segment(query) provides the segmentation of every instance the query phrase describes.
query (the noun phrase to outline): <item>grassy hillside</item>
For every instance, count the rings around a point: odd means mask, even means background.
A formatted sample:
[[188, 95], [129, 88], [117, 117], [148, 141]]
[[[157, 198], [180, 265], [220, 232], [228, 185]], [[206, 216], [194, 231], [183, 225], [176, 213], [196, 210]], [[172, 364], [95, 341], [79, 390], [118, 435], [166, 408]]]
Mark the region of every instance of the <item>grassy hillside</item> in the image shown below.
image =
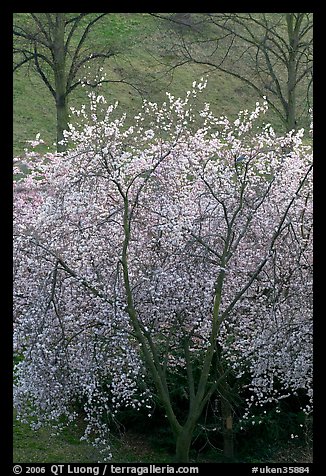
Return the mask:
[[[206, 66], [188, 64], [176, 69], [170, 74], [163, 73], [164, 68], [163, 63], [169, 60], [168, 55], [162, 57], [162, 24], [159, 29], [158, 20], [146, 14], [109, 14], [96, 28], [90, 38], [89, 46], [95, 51], [109, 46], [117, 52], [103, 67], [108, 79], [115, 81], [122, 79], [136, 85], [141, 89], [144, 96], [150, 100], [159, 102], [164, 100], [166, 90], [177, 96], [182, 95], [190, 88], [193, 81], [208, 74], [208, 86], [199, 101], [210, 103], [212, 108], [217, 115], [226, 115], [232, 118], [242, 109], [253, 107], [258, 98], [252, 90], [236, 79], [217, 71], [209, 72]], [[40, 78], [31, 68], [23, 67], [14, 74], [14, 93], [13, 102], [14, 110], [13, 139], [15, 156], [22, 153], [27, 140], [33, 139], [38, 132], [52, 150], [55, 139], [55, 112], [54, 99]], [[136, 111], [141, 103], [141, 98], [135, 89], [124, 83], [113, 82], [103, 86], [102, 92], [111, 103], [118, 100], [123, 111], [131, 114]], [[70, 97], [69, 104], [75, 107], [87, 101], [84, 88], [76, 88]]]

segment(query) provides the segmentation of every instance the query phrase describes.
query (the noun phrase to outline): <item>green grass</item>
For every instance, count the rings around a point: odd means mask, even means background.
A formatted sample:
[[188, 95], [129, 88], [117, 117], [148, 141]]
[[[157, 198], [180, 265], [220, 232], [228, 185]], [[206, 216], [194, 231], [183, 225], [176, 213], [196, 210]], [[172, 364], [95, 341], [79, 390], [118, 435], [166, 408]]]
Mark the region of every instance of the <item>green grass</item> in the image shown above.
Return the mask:
[[29, 426], [18, 421], [14, 417], [13, 460], [16, 463], [76, 463], [80, 462], [91, 463], [98, 462], [100, 454], [90, 445], [80, 441], [75, 429], [64, 430], [59, 436], [51, 436], [51, 429], [32, 430]]
[[[53, 436], [50, 428], [42, 428], [38, 430], [32, 430], [29, 425], [18, 421], [14, 414], [13, 429], [13, 459], [14, 463], [93, 463], [103, 461], [103, 456], [98, 449], [94, 447], [90, 444], [79, 440], [82, 433], [81, 428], [72, 426], [63, 430], [59, 435]], [[153, 446], [141, 435], [137, 435], [131, 432], [127, 432], [120, 437], [112, 435], [110, 444], [113, 457], [111, 462], [123, 462], [127, 463], [138, 462], [142, 462], [146, 463], [155, 462], [164, 463], [172, 461], [173, 456]]]
[[[44, 428], [34, 431], [28, 425], [20, 422], [14, 417], [13, 432], [14, 436], [13, 445], [14, 449], [13, 458], [13, 463], [88, 463], [103, 462], [103, 457], [97, 449], [85, 442], [80, 442], [81, 428], [72, 426], [62, 431], [59, 436], [52, 436], [50, 428]], [[119, 435], [112, 433], [110, 441], [112, 456], [112, 462], [119, 463], [174, 463], [174, 450], [169, 434], [160, 427], [157, 431], [141, 433], [134, 429], [130, 429]], [[266, 463], [279, 463], [283, 462], [302, 463], [312, 462], [312, 453], [311, 446], [303, 442], [291, 442], [286, 443], [282, 442], [272, 445], [266, 444], [260, 447], [253, 447], [251, 451], [244, 454], [239, 451], [235, 462]], [[208, 446], [199, 450], [191, 450], [191, 462], [196, 463], [208, 462], [213, 463], [224, 462], [222, 450]]]

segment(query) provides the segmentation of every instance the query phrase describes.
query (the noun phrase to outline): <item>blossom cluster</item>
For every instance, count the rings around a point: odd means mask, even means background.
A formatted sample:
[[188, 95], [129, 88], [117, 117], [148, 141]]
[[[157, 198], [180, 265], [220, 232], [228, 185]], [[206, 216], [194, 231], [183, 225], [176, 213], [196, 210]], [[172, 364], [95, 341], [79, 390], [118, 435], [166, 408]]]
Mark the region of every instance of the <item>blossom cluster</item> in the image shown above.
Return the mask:
[[147, 408], [150, 415], [155, 390], [144, 354], [145, 341], [168, 373], [183, 373], [188, 363], [183, 344], [186, 340], [191, 359], [200, 361], [211, 344], [214, 307], [218, 289], [221, 293], [217, 342], [225, 360], [238, 379], [245, 373], [250, 376], [249, 390], [253, 396], [248, 405], [273, 402], [301, 388], [311, 397], [312, 363], [311, 339], [312, 327], [312, 149], [302, 142], [303, 131], [278, 137], [270, 125], [257, 129], [254, 121], [267, 111], [267, 105], [257, 103], [254, 112], [242, 111], [234, 122], [214, 116], [207, 103], [200, 112], [192, 106], [192, 98], [206, 86], [201, 81], [182, 99], [168, 95], [162, 106], [144, 101], [142, 110], [129, 125], [125, 114], [120, 115], [117, 105], [107, 106], [104, 97], [90, 94], [90, 110], [74, 111], [83, 121], [65, 132], [67, 143], [73, 144], [65, 154], [27, 154], [25, 164], [28, 170], [14, 183], [14, 348], [21, 357], [15, 371], [15, 402], [20, 418], [33, 414], [37, 425], [65, 417], [68, 422], [77, 417], [76, 408], [83, 408], [87, 425], [85, 438], [97, 430], [101, 443], [107, 444], [105, 436], [110, 423], [121, 407]]

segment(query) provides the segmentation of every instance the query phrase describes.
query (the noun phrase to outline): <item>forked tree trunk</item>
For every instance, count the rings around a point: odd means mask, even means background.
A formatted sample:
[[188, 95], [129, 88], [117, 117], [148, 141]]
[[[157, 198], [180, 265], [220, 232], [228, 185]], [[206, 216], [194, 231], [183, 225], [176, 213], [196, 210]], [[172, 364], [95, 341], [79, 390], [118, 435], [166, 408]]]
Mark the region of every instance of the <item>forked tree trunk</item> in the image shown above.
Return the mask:
[[60, 152], [66, 148], [59, 142], [64, 139], [63, 131], [67, 129], [68, 125], [67, 87], [66, 80], [66, 62], [65, 39], [65, 13], [56, 13], [56, 21], [53, 45], [53, 53], [55, 66], [54, 70], [55, 82], [55, 100], [57, 116], [57, 150]]
[[176, 454], [175, 458], [177, 463], [185, 463], [189, 462], [189, 454], [193, 437], [194, 430], [200, 415], [199, 414], [198, 410], [193, 409], [192, 413], [189, 416], [186, 422], [179, 430], [177, 434], [175, 434], [176, 440]]

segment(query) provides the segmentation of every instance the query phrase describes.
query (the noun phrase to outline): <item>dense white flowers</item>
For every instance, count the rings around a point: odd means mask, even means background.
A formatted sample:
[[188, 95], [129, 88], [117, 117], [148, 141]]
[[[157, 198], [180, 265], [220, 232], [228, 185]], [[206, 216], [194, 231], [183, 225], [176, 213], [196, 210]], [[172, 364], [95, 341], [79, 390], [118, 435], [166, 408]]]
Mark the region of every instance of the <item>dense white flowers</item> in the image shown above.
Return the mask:
[[[203, 362], [213, 346], [218, 346], [224, 359], [238, 377], [249, 375], [252, 398], [248, 400], [247, 411], [253, 404], [277, 401], [299, 388], [311, 396], [312, 362], [311, 342], [312, 330], [312, 199], [311, 148], [302, 144], [302, 131], [279, 138], [269, 124], [258, 132], [253, 129], [255, 119], [267, 111], [267, 104], [257, 104], [254, 112], [243, 111], [232, 125], [226, 118], [215, 118], [206, 103], [202, 111], [193, 112], [189, 91], [184, 100], [168, 94], [168, 102], [161, 106], [145, 101], [143, 109], [135, 118], [133, 126], [127, 126], [125, 115], [119, 117], [117, 104], [99, 112], [106, 99], [92, 95], [89, 118], [84, 106], [78, 114], [84, 118], [80, 127], [71, 127], [65, 137], [75, 145], [64, 155], [27, 156], [25, 163], [30, 172], [15, 183], [14, 278], [15, 351], [21, 358], [15, 369], [15, 404], [21, 418], [32, 412], [38, 425], [65, 415], [68, 421], [75, 419], [78, 406], [83, 408], [88, 425], [84, 437], [97, 430], [101, 442], [106, 445], [106, 430], [120, 407], [128, 406], [136, 410], [143, 405], [152, 414], [152, 394], [158, 392], [160, 372], [155, 380], [152, 373], [162, 365], [164, 372], [183, 373], [192, 362]], [[206, 84], [194, 82], [193, 89], [200, 92]], [[214, 367], [210, 366], [209, 374], [215, 382]], [[240, 154], [247, 159], [237, 163]]]

